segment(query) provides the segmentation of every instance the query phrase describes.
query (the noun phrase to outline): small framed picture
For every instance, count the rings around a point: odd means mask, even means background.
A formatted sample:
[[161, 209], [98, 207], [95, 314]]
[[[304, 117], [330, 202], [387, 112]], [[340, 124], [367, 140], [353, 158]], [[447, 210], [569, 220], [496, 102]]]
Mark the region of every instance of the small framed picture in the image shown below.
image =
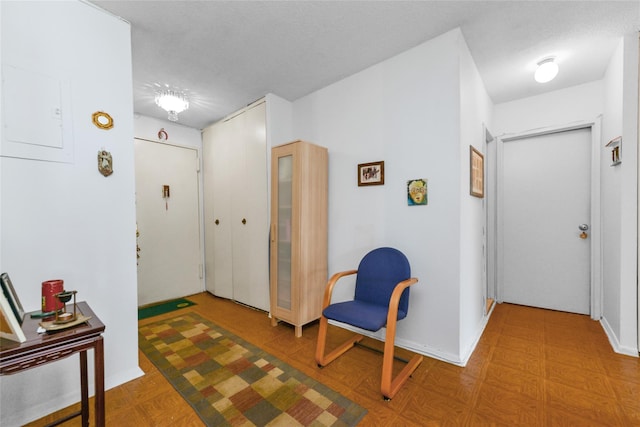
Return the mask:
[[9, 277], [8, 273], [2, 273], [0, 276], [0, 280], [3, 293], [8, 301], [14, 314], [20, 325], [22, 325], [25, 313], [20, 301]]
[[622, 137], [620, 136], [613, 139], [607, 143], [605, 147], [610, 148], [611, 152], [611, 166], [616, 166], [621, 164], [621, 159]]
[[408, 205], [411, 206], [427, 205], [427, 198], [428, 194], [427, 187], [427, 179], [414, 179], [407, 181], [407, 197]]
[[482, 153], [481, 153], [472, 146], [470, 146], [470, 194], [475, 197], [482, 198], [484, 197], [484, 158]]
[[379, 162], [364, 163], [358, 165], [358, 186], [380, 185], [384, 185], [384, 161], [377, 161]]

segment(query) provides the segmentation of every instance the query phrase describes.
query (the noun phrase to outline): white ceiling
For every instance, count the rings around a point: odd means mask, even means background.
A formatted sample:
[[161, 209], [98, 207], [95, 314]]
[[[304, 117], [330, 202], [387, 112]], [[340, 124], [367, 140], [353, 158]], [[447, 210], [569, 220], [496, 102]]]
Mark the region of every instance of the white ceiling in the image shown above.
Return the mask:
[[[640, 0], [628, 1], [297, 1], [103, 1], [94, 0], [94, 4], [130, 22], [132, 27], [134, 112], [166, 120], [166, 113], [154, 104], [155, 88], [166, 86], [184, 91], [190, 99], [190, 109], [179, 114], [179, 124], [201, 129], [270, 92], [292, 101], [455, 28], [460, 27], [491, 98], [496, 104], [603, 78], [609, 60], [622, 35], [640, 30]], [[555, 80], [544, 85], [535, 82], [532, 77], [536, 61], [555, 54], [561, 71]]]

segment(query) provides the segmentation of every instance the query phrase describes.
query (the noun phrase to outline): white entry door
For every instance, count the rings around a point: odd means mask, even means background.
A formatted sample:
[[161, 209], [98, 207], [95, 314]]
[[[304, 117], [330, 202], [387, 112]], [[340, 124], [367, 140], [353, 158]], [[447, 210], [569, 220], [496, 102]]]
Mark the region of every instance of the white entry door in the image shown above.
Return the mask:
[[591, 228], [590, 221], [591, 128], [584, 128], [512, 140], [503, 143], [502, 210], [502, 263], [501, 301], [583, 314], [590, 313], [591, 274], [590, 263], [590, 229], [582, 230], [587, 227]]
[[138, 264], [138, 306], [197, 293], [203, 290], [200, 265], [201, 259], [198, 190], [198, 161], [197, 150], [193, 149], [135, 139], [136, 200], [137, 224], [139, 233], [138, 244], [140, 250]]

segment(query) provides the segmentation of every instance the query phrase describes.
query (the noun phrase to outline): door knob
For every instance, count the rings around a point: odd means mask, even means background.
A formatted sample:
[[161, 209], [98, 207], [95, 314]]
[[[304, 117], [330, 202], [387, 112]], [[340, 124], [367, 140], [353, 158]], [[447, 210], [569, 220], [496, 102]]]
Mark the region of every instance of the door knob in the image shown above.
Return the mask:
[[214, 221], [215, 225], [219, 225], [220, 222], [219, 219], [217, 219]]
[[587, 239], [588, 235], [586, 232], [589, 228], [588, 224], [583, 224], [585, 223], [578, 225], [578, 228], [581, 232], [579, 236], [582, 239]]
[[243, 218], [241, 222], [243, 223], [241, 224], [246, 224], [246, 222], [247, 222], [245, 218]]

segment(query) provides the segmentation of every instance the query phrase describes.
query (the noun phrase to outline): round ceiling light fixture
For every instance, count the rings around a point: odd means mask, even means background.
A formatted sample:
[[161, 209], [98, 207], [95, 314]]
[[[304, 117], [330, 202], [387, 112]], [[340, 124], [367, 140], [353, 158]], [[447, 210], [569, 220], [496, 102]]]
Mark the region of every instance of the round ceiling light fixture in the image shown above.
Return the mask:
[[189, 102], [185, 94], [181, 92], [167, 89], [166, 89], [156, 92], [155, 99], [155, 103], [164, 110], [168, 112], [168, 119], [171, 121], [178, 121], [178, 113], [185, 111], [189, 108]]
[[557, 76], [559, 69], [554, 57], [551, 57], [544, 59], [537, 64], [538, 66], [535, 72], [534, 77], [536, 81], [540, 83], [544, 83], [548, 82], [552, 80]]

